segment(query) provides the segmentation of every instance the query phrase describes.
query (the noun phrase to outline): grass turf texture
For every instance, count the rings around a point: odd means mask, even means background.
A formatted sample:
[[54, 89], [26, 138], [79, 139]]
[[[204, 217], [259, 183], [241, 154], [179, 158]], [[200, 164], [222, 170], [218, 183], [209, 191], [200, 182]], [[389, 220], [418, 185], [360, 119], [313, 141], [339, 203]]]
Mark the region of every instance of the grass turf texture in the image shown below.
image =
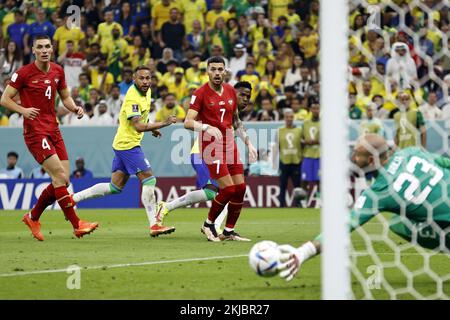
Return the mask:
[[[298, 245], [314, 237], [320, 230], [320, 215], [318, 210], [306, 209], [245, 209], [239, 221], [237, 231], [253, 240], [252, 242], [231, 242], [209, 243], [200, 232], [200, 226], [207, 213], [206, 209], [184, 209], [171, 213], [166, 220], [168, 225], [174, 225], [177, 229], [175, 233], [150, 239], [144, 210], [79, 210], [79, 214], [84, 220], [100, 222], [99, 229], [80, 240], [73, 236], [70, 224], [64, 220], [61, 211], [50, 211], [43, 214], [41, 221], [45, 242], [39, 242], [33, 239], [28, 229], [21, 221], [24, 211], [0, 211], [0, 299], [320, 299], [320, 259], [313, 259], [303, 265], [299, 276], [288, 283], [278, 277], [260, 278], [249, 268], [247, 254], [255, 242], [263, 240], [272, 240], [280, 244], [288, 243]], [[64, 269], [71, 265], [81, 266], [81, 289], [68, 290], [66, 284], [69, 275]], [[436, 284], [430, 277], [423, 275], [415, 278], [415, 289], [426, 296], [436, 292]], [[424, 262], [414, 249], [407, 249], [401, 261], [412, 270], [420, 269]], [[449, 272], [449, 256], [438, 255], [433, 257], [431, 266], [435, 272]], [[390, 283], [403, 287], [406, 282], [405, 275], [394, 271], [388, 274]], [[360, 258], [358, 265], [365, 278], [371, 277], [365, 270], [373, 263], [369, 258]], [[393, 259], [392, 250], [382, 244], [375, 244], [376, 251], [382, 253], [381, 257]], [[373, 291], [375, 298], [388, 298], [387, 291], [381, 289]], [[353, 242], [356, 248], [361, 246], [363, 239], [355, 234]], [[353, 279], [354, 290], [357, 297], [362, 293], [357, 281]], [[53, 273], [23, 274], [29, 272], [60, 269]], [[376, 232], [377, 222], [368, 224], [366, 229]], [[446, 294], [450, 294], [450, 282], [444, 283]], [[391, 237], [397, 243], [405, 243], [391, 233]], [[407, 299], [414, 297], [407, 294], [398, 297]], [[6, 278], [4, 274], [16, 274]], [[224, 257], [204, 260], [213, 257]]]

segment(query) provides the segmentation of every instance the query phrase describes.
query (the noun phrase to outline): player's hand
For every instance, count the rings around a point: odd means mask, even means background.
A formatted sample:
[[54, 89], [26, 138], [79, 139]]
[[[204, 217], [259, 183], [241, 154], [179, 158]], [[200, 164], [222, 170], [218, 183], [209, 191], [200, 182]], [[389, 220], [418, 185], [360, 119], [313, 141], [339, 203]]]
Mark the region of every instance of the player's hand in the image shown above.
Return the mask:
[[291, 281], [298, 272], [301, 264], [299, 253], [298, 249], [286, 244], [287, 245], [281, 245], [278, 247], [281, 253], [280, 260], [281, 264], [278, 266], [279, 276], [287, 281]]
[[74, 110], [73, 109], [73, 113], [75, 113], [76, 114], [78, 119], [81, 119], [84, 115], [84, 111], [83, 107], [79, 106], [76, 106]]
[[253, 144], [249, 141], [248, 145], [249, 157], [249, 163], [253, 163], [257, 161], [257, 156], [258, 156], [256, 148], [252, 145]]
[[171, 115], [166, 119], [167, 120], [163, 123], [167, 126], [177, 122], [177, 120], [176, 116], [172, 115]]
[[161, 137], [162, 135], [160, 131], [158, 130], [152, 130], [152, 136], [157, 137]]
[[32, 120], [36, 118], [39, 114], [40, 110], [36, 108], [32, 107], [30, 108], [24, 108], [24, 112], [23, 110], [22, 114], [24, 118]]
[[223, 135], [222, 135], [221, 131], [217, 128], [212, 126], [209, 126], [206, 131], [206, 133], [215, 138], [216, 141], [222, 140]]

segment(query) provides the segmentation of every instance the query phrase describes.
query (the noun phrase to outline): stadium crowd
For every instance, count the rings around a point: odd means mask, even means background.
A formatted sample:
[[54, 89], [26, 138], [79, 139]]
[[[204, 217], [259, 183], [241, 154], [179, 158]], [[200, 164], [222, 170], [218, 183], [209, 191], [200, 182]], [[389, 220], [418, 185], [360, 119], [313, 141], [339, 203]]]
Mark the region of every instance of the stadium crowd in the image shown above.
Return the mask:
[[[59, 0], [20, 1], [8, 0], [2, 2], [0, 13], [1, 34], [0, 75], [0, 89], [4, 88], [12, 75], [20, 66], [34, 60], [31, 52], [32, 40], [35, 35], [45, 33], [54, 40], [54, 61], [64, 66], [72, 95], [78, 104], [83, 105], [88, 116], [80, 120], [57, 106], [60, 123], [64, 125], [116, 125], [123, 96], [132, 83], [132, 71], [139, 65], [147, 65], [153, 70], [152, 85], [153, 101], [151, 119], [158, 120], [174, 113], [182, 122], [189, 104], [190, 94], [207, 80], [205, 59], [213, 55], [223, 55], [227, 59], [228, 82], [249, 81], [254, 87], [251, 106], [241, 113], [244, 121], [282, 121], [284, 108], [293, 108], [296, 120], [311, 119], [310, 105], [319, 98], [320, 88], [318, 69], [319, 37], [319, 0], [150, 0], [110, 1], [80, 0], [65, 1]], [[450, 84], [450, 56], [445, 51], [445, 35], [449, 28], [448, 8], [435, 0], [424, 0], [416, 7], [411, 0], [395, 0], [381, 8], [379, 19], [374, 19], [367, 6], [352, 4], [349, 21], [351, 29], [349, 40], [350, 55], [349, 116], [354, 119], [367, 118], [368, 107], [376, 108], [374, 118], [392, 118], [401, 103], [398, 98], [399, 93], [406, 92], [411, 98], [410, 107], [421, 112], [426, 119], [450, 118], [450, 109], [447, 105], [448, 88], [442, 84]], [[10, 114], [1, 106], [0, 113], [0, 125], [21, 126], [22, 118], [17, 114]], [[81, 16], [79, 20], [72, 18], [71, 4], [80, 7]], [[366, 2], [373, 4], [386, 1], [371, 0]]]

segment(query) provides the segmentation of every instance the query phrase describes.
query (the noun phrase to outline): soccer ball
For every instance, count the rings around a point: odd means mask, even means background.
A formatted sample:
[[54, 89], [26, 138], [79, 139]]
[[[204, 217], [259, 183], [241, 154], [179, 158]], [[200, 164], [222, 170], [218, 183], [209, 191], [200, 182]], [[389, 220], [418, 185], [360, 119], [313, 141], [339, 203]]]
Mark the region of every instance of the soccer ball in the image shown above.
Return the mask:
[[256, 243], [252, 248], [249, 255], [249, 262], [250, 266], [259, 276], [266, 277], [271, 277], [277, 274], [277, 266], [279, 265], [280, 253], [278, 246], [275, 242], [266, 240]]

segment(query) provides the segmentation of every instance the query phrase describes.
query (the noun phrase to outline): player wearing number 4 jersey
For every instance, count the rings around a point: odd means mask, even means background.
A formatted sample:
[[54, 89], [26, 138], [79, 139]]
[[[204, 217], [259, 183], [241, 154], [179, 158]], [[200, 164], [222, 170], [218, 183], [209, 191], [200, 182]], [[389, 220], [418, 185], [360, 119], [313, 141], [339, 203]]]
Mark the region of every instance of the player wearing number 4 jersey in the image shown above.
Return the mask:
[[[233, 125], [233, 118], [237, 109], [237, 98], [234, 88], [228, 84], [223, 83], [225, 72], [225, 63], [223, 58], [215, 56], [210, 58], [207, 63], [207, 70], [210, 81], [196, 90], [192, 96], [188, 112], [184, 124], [187, 129], [199, 132], [199, 144], [201, 157], [207, 166], [211, 178], [215, 180], [219, 187], [219, 192], [214, 198], [206, 220], [201, 230], [206, 236], [208, 240], [216, 242], [222, 240], [250, 241], [248, 239], [240, 236], [234, 229], [242, 208], [246, 187], [243, 174], [243, 165], [240, 159], [234, 139]], [[217, 217], [228, 203], [228, 215], [223, 233], [218, 236], [214, 223]]]
[[[98, 223], [90, 223], [79, 220], [74, 209], [74, 203], [67, 189], [69, 182], [70, 171], [68, 158], [64, 142], [57, 123], [55, 111], [55, 101], [56, 93], [59, 93], [64, 106], [79, 117], [83, 117], [83, 108], [76, 105], [71, 97], [65, 81], [65, 75], [62, 67], [50, 61], [53, 50], [50, 38], [46, 36], [35, 36], [32, 48], [36, 61], [21, 68], [13, 75], [1, 98], [1, 104], [12, 111], [22, 114], [24, 118], [23, 131], [25, 143], [33, 156], [51, 177], [52, 181], [42, 193], [33, 209], [23, 217], [23, 221], [30, 229], [34, 237], [38, 240], [43, 241], [43, 236], [40, 230], [39, 218], [46, 207], [57, 201], [67, 218], [71, 223], [74, 229], [74, 234], [79, 238], [93, 231], [98, 227]], [[13, 100], [18, 93], [20, 97], [20, 105]]]
[[[351, 231], [367, 222], [380, 212], [389, 212], [395, 214], [389, 223], [392, 231], [406, 240], [429, 249], [450, 253], [450, 159], [445, 157], [436, 155], [417, 147], [410, 147], [396, 152], [390, 155], [385, 139], [375, 134], [369, 134], [360, 138], [355, 148], [352, 160], [359, 168], [368, 169], [375, 173], [376, 177], [375, 181], [369, 189], [365, 190], [357, 200], [351, 213], [350, 226]], [[290, 280], [294, 277], [302, 263], [320, 252], [322, 237], [320, 234], [312, 241], [307, 242], [298, 249], [288, 245], [279, 246], [282, 253], [281, 259], [284, 263], [280, 267], [280, 276]]]

